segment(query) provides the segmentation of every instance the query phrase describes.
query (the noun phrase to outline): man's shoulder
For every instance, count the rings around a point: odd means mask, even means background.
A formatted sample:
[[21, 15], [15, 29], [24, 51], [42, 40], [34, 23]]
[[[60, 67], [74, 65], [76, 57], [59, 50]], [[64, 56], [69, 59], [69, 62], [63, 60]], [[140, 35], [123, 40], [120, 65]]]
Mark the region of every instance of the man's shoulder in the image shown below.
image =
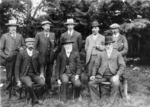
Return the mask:
[[41, 35], [45, 33], [42, 31], [41, 32], [37, 32], [36, 36], [37, 35]]
[[74, 30], [74, 34], [77, 35], [81, 35], [81, 33], [79, 32]]

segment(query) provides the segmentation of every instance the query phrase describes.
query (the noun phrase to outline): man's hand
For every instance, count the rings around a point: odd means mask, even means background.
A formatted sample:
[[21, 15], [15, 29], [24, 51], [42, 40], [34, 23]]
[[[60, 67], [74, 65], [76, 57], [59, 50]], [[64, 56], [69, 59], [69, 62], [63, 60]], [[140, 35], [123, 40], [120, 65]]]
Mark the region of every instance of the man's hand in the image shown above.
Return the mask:
[[75, 75], [75, 81], [77, 81], [79, 79], [79, 75]]
[[60, 84], [61, 86], [61, 82], [60, 79], [57, 80], [59, 86]]
[[21, 85], [21, 81], [17, 81], [17, 86], [20, 87], [21, 87], [22, 83]]
[[43, 74], [40, 74], [40, 78], [44, 79], [45, 82], [45, 78]]
[[112, 77], [112, 81], [115, 82], [119, 81], [119, 75], [116, 75]]
[[91, 76], [90, 79], [90, 80], [94, 80], [95, 78], [95, 76]]

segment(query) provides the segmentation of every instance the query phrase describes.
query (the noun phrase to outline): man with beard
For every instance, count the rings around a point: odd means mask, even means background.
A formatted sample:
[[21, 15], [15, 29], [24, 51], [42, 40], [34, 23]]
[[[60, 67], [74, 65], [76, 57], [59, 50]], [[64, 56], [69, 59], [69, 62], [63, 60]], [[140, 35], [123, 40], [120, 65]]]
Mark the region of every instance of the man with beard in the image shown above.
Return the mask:
[[86, 56], [86, 62], [88, 70], [88, 76], [90, 77], [92, 73], [92, 68], [97, 57], [97, 55], [99, 52], [104, 50], [105, 48], [104, 44], [105, 42], [105, 37], [103, 35], [99, 34], [99, 23], [97, 21], [93, 21], [92, 24], [92, 34], [87, 37], [86, 40], [85, 46]]
[[115, 49], [114, 48], [114, 41], [112, 37], [112, 32], [107, 32], [105, 38], [105, 45], [106, 47], [104, 51], [99, 53], [96, 60], [92, 70], [92, 76], [90, 78], [91, 81], [89, 83], [90, 91], [93, 102], [96, 102], [100, 100], [100, 95], [98, 89], [97, 91], [97, 86], [102, 82], [107, 82], [107, 81], [111, 83], [111, 88], [110, 97], [108, 101], [111, 102], [106, 106], [110, 105], [110, 107], [112, 107], [116, 100], [117, 100], [118, 92], [119, 92], [120, 80], [121, 75], [124, 73], [125, 67], [126, 66], [123, 58], [121, 54]]
[[[110, 29], [112, 30], [113, 34], [113, 38], [115, 42], [114, 44], [114, 48], [115, 48], [120, 52], [123, 57], [126, 63], [126, 56], [128, 52], [128, 43], [126, 37], [124, 35], [120, 34], [120, 25], [116, 24], [118, 23], [113, 23], [115, 24], [110, 25]], [[127, 91], [128, 91], [127, 78], [127, 76], [126, 75], [122, 75], [122, 80], [124, 87], [124, 93], [127, 100], [131, 99], [130, 98]]]
[[[15, 77], [17, 82], [17, 86], [21, 87], [21, 84], [25, 84], [25, 85], [27, 88], [29, 94], [32, 99], [32, 103], [33, 105], [38, 104], [42, 104], [42, 101], [38, 100], [38, 94], [40, 93], [35, 93], [35, 90], [33, 86], [33, 82], [37, 84], [38, 84], [39, 89], [38, 87], [39, 92], [43, 91], [42, 89], [45, 84], [44, 71], [44, 67], [39, 62], [39, 52], [33, 49], [34, 48], [34, 44], [35, 40], [34, 38], [28, 38], [25, 40], [27, 48], [19, 52], [18, 56], [17, 57], [15, 68]], [[42, 90], [39, 90], [40, 89]]]
[[82, 45], [82, 35], [78, 32], [74, 30], [74, 26], [78, 23], [75, 23], [73, 19], [67, 19], [67, 22], [64, 24], [67, 26], [68, 30], [69, 31], [67, 31], [61, 35], [60, 39], [60, 43], [62, 43], [62, 41], [68, 39], [66, 40], [70, 40], [74, 41], [73, 48], [74, 51], [79, 52], [81, 51]]
[[53, 59], [52, 61], [53, 57], [54, 50], [55, 40], [55, 34], [51, 32], [50, 31], [50, 26], [52, 25], [51, 22], [47, 21], [43, 21], [42, 24], [42, 28], [43, 26], [44, 31], [37, 33], [36, 37], [35, 38], [35, 49], [39, 51], [40, 63], [42, 63], [44, 65], [44, 69], [46, 78], [46, 85], [49, 90], [50, 93], [51, 91], [51, 79], [53, 67]]
[[56, 65], [56, 78], [59, 85], [63, 84], [62, 85], [61, 91], [62, 95], [62, 101], [66, 102], [67, 98], [68, 85], [69, 81], [71, 81], [73, 85], [75, 92], [75, 97], [78, 98], [79, 98], [81, 87], [81, 82], [79, 77], [81, 74], [81, 63], [79, 53], [75, 51], [73, 51], [73, 45], [74, 41], [67, 39], [69, 40], [66, 40], [62, 41], [62, 46], [63, 44], [62, 50], [59, 54], [57, 58]]
[[[2, 35], [2, 36], [0, 40], [0, 57], [4, 59], [5, 61], [6, 72], [7, 80], [7, 90], [11, 91], [12, 89], [13, 84], [14, 86], [14, 68], [17, 55], [20, 49], [21, 50], [22, 50], [24, 45], [26, 44], [24, 44], [24, 40], [22, 36], [22, 35], [16, 32], [18, 24], [17, 25], [17, 20], [16, 20], [12, 19], [14, 20], [9, 20], [9, 23], [5, 24], [8, 26], [9, 30], [9, 32]], [[10, 91], [10, 96], [8, 97], [11, 97], [11, 93]]]

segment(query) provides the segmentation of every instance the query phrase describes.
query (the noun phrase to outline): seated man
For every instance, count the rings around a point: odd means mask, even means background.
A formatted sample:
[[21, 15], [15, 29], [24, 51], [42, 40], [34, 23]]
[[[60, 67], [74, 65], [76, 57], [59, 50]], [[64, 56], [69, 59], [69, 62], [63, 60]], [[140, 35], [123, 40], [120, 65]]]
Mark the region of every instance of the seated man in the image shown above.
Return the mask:
[[112, 33], [110, 32], [109, 31], [106, 35], [105, 42], [106, 49], [102, 52], [99, 53], [93, 68], [93, 73], [91, 77], [90, 78], [89, 86], [91, 95], [93, 101], [100, 101], [99, 92], [96, 87], [100, 84], [98, 83], [109, 81], [112, 85], [112, 87], [110, 95], [110, 99], [109, 100], [111, 105], [116, 100], [117, 96], [119, 90], [118, 90], [120, 82], [119, 78], [124, 72], [125, 66], [126, 66], [122, 56], [117, 50], [112, 47], [114, 46], [113, 44], [114, 42], [112, 37]]
[[57, 78], [56, 76], [59, 85], [61, 85], [62, 82], [62, 101], [65, 102], [66, 102], [66, 98], [67, 96], [66, 97], [68, 82], [71, 81], [74, 86], [75, 90], [75, 97], [78, 98], [80, 94], [81, 87], [81, 83], [79, 77], [79, 76], [81, 73], [81, 66], [80, 57], [78, 52], [72, 51], [73, 48], [72, 47], [73, 41], [69, 40], [64, 40], [64, 42], [62, 42], [63, 46], [63, 48], [61, 52], [59, 54], [57, 58], [56, 65], [56, 74]]
[[33, 82], [39, 85], [39, 89], [42, 89], [38, 91], [42, 91], [43, 87], [45, 84], [45, 79], [43, 75], [43, 67], [44, 66], [40, 65], [39, 60], [39, 55], [38, 51], [33, 50], [34, 44], [35, 39], [33, 38], [28, 38], [25, 40], [27, 48], [24, 50], [20, 51], [20, 52], [17, 57], [15, 68], [15, 75], [17, 83], [17, 86], [21, 87], [21, 83], [26, 85], [24, 86], [26, 86], [30, 96], [32, 99], [32, 103], [33, 105], [38, 104], [42, 104], [42, 101], [38, 100], [38, 96], [34, 89], [33, 88]]

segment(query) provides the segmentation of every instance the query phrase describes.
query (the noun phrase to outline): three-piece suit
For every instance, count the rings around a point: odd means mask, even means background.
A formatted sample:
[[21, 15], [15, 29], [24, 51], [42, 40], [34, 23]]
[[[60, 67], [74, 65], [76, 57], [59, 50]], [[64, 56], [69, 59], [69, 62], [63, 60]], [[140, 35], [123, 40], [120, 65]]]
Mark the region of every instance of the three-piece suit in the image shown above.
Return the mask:
[[14, 74], [14, 69], [15, 65], [16, 57], [19, 51], [19, 49], [25, 46], [24, 40], [21, 34], [17, 33], [16, 32], [16, 37], [12, 37], [11, 33], [10, 32], [3, 34], [0, 40], [0, 57], [4, 59], [5, 61], [6, 73], [8, 86], [7, 87], [8, 90], [13, 84], [12, 85]]
[[119, 84], [116, 84], [113, 80], [112, 82], [111, 77], [117, 74], [118, 76], [119, 74], [119, 78], [124, 72], [125, 66], [126, 66], [123, 58], [121, 54], [115, 49], [114, 48], [109, 58], [105, 49], [104, 51], [99, 53], [94, 65], [93, 69], [92, 76], [96, 76], [96, 78], [92, 81], [89, 82], [89, 84], [91, 95], [93, 101], [97, 101], [100, 100], [99, 93], [99, 92], [96, 87], [98, 86], [100, 82], [110, 81], [112, 85], [112, 87], [110, 95], [111, 95], [110, 99], [115, 100], [117, 97]]
[[44, 68], [43, 65], [40, 64], [39, 53], [38, 51], [34, 50], [33, 51], [33, 55], [31, 56], [29, 56], [26, 49], [21, 51], [20, 52], [17, 56], [17, 58], [15, 66], [15, 77], [16, 81], [21, 81], [22, 84], [25, 84], [26, 88], [27, 87], [29, 94], [32, 99], [32, 103], [37, 102], [39, 94], [37, 93], [35, 93], [35, 91], [33, 87], [33, 83], [38, 84], [38, 92], [42, 93], [44, 85], [45, 85], [45, 82], [43, 78], [40, 78], [40, 74], [44, 72]]
[[51, 88], [51, 78], [53, 71], [53, 53], [55, 42], [55, 34], [51, 32], [49, 32], [49, 37], [46, 37], [45, 33], [44, 35], [44, 31], [42, 32], [37, 33], [36, 37], [35, 38], [35, 49], [39, 51], [40, 63], [44, 64], [45, 74], [46, 78], [45, 76], [46, 80], [46, 85], [49, 87], [47, 88]]
[[81, 75], [81, 65], [79, 53], [74, 51], [71, 52], [69, 57], [67, 57], [64, 47], [63, 49], [59, 54], [57, 58], [56, 65], [56, 77], [57, 81], [59, 78], [62, 82], [62, 98], [65, 102], [66, 98], [68, 82], [71, 81], [75, 88], [75, 93], [76, 97], [79, 97], [80, 93], [81, 82], [80, 79], [79, 79], [75, 81], [75, 75]]

